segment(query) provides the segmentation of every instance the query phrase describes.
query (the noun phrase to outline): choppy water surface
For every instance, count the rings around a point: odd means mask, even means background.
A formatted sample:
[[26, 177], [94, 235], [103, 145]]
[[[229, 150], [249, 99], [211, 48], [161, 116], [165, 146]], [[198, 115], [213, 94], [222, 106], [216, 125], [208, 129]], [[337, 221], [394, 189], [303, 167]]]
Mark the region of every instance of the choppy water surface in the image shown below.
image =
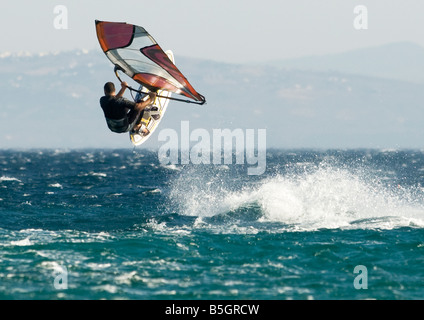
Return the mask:
[[[259, 176], [249, 176], [244, 165], [161, 165], [154, 152], [119, 150], [84, 150], [78, 151], [44, 150], [24, 151], [0, 150], [0, 298], [5, 299], [349, 299], [422, 299], [424, 274], [424, 154], [420, 151], [402, 151], [358, 150], [352, 151], [268, 150], [266, 172]], [[355, 289], [354, 279], [365, 274], [354, 273], [355, 266], [366, 266], [368, 289]]]

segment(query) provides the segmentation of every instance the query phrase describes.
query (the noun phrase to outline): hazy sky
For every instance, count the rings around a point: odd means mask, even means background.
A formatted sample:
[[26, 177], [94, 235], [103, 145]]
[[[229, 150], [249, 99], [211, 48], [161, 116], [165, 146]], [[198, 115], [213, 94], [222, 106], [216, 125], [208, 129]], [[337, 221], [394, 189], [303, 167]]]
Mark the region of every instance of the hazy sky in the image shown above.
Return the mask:
[[[132, 0], [105, 1], [95, 0], [14, 0], [2, 2], [0, 17], [1, 32], [0, 37], [0, 53], [21, 51], [36, 52], [47, 52], [67, 50], [80, 48], [100, 50], [95, 33], [94, 20], [121, 21], [140, 25], [146, 28], [164, 49], [172, 49], [180, 55], [230, 62], [241, 62], [269, 60], [319, 54], [343, 52], [351, 49], [371, 46], [400, 41], [411, 41], [424, 46], [424, 0], [290, 0], [264, 0], [260, 1], [246, 0], [162, 0], [158, 1]], [[368, 30], [357, 30], [352, 26], [355, 18], [354, 9], [356, 5], [365, 5], [368, 10]], [[54, 22], [58, 15], [53, 11], [58, 4], [67, 7], [68, 29], [55, 29]]]

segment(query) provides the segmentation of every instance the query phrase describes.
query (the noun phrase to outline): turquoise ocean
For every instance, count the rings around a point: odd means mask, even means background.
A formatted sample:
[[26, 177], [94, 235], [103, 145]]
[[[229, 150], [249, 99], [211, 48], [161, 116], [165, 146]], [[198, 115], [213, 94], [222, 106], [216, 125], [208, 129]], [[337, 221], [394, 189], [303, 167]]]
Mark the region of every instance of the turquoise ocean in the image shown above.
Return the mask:
[[248, 175], [248, 165], [233, 164], [199, 165], [161, 164], [155, 152], [144, 150], [0, 150], [0, 299], [139, 299], [143, 300], [228, 299], [288, 300], [293, 299], [424, 299], [424, 152], [417, 150], [267, 150], [266, 172], [256, 176]]

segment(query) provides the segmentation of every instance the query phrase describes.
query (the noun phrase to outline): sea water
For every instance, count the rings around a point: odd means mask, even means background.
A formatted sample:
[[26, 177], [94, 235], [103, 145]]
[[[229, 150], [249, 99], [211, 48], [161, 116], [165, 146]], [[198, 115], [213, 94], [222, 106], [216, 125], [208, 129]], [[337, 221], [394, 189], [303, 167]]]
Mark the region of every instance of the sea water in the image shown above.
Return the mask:
[[248, 167], [240, 164], [196, 165], [162, 165], [154, 151], [120, 150], [0, 150], [0, 299], [377, 299], [423, 299], [424, 292], [424, 151], [414, 150], [268, 150], [265, 174], [254, 176], [246, 174]]

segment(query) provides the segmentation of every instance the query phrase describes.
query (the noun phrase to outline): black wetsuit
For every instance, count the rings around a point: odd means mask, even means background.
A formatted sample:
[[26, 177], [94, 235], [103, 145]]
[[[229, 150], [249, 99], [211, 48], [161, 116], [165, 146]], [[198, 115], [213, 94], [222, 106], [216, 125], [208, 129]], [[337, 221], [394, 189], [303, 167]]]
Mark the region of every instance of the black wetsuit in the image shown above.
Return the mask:
[[117, 133], [121, 133], [130, 131], [134, 126], [140, 118], [141, 112], [135, 109], [136, 103], [122, 97], [110, 96], [104, 96], [100, 98], [100, 104], [105, 116], [107, 124], [110, 130]]

